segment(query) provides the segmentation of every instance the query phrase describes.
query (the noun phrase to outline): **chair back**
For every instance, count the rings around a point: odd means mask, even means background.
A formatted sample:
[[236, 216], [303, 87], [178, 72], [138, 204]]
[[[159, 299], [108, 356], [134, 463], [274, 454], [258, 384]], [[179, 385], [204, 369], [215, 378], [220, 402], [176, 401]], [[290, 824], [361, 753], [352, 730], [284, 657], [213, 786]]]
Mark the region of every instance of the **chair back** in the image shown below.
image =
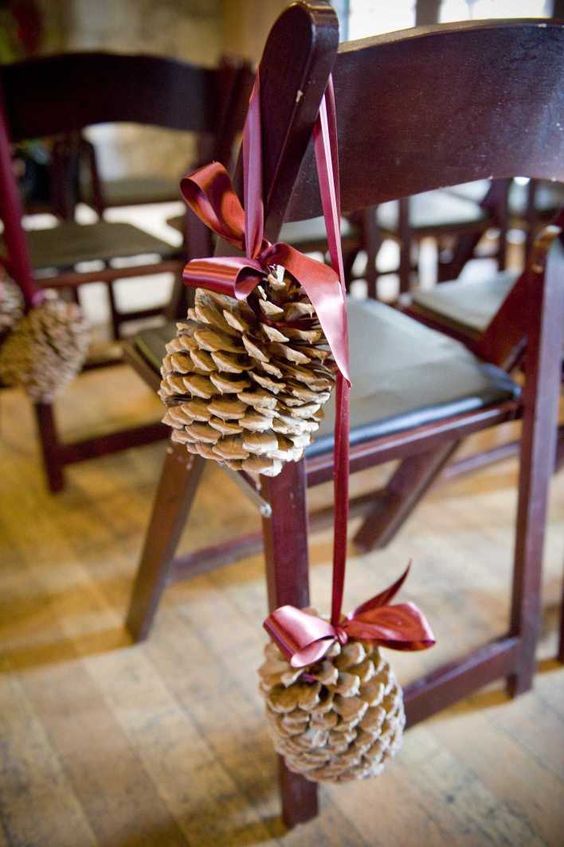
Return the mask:
[[234, 60], [224, 61], [215, 70], [165, 58], [141, 55], [114, 55], [106, 53], [70, 53], [21, 61], [0, 67], [0, 145], [3, 149], [0, 182], [0, 216], [5, 224], [4, 238], [8, 264], [18, 277], [30, 277], [31, 271], [28, 246], [21, 228], [21, 204], [9, 160], [8, 144], [36, 138], [56, 137], [52, 185], [53, 210], [61, 217], [70, 217], [78, 195], [70, 183], [69, 174], [74, 173], [73, 163], [85, 148], [89, 151], [89, 168], [94, 189], [94, 204], [100, 213], [104, 204], [98, 178], [95, 155], [81, 136], [82, 129], [101, 123], [130, 122], [198, 133], [201, 143], [199, 154], [215, 158], [229, 165], [235, 140], [241, 129], [253, 75], [248, 64]]
[[[342, 44], [335, 55], [336, 22], [325, 4], [297, 4], [282, 15], [269, 37], [260, 67], [264, 146], [264, 200], [267, 237], [275, 240], [282, 222], [307, 219], [322, 214], [310, 133], [329, 71], [333, 73], [337, 108], [343, 213], [357, 211], [381, 202], [473, 180], [519, 176], [564, 181], [564, 24], [551, 21], [492, 21], [423, 27]], [[515, 346], [527, 331], [521, 320], [515, 333], [515, 309], [501, 307], [502, 321], [495, 325], [498, 334], [507, 322], [512, 324], [511, 344]], [[519, 285], [538, 288], [540, 301], [544, 266], [537, 253], [536, 271], [521, 278]], [[298, 39], [287, 38], [290, 21], [309, 19], [309, 29], [304, 25], [307, 54]], [[490, 359], [498, 363], [502, 352], [489, 345]], [[291, 71], [280, 75], [280, 66]], [[519, 299], [513, 290], [508, 297]]]
[[241, 84], [246, 79], [248, 87], [249, 67], [243, 63], [223, 61], [218, 68], [204, 68], [173, 59], [144, 55], [120, 55], [98, 52], [84, 52], [35, 58], [3, 66], [0, 70], [0, 82], [12, 143], [28, 139], [70, 134], [100, 123], [126, 122], [194, 132], [218, 134], [220, 130], [230, 123], [227, 119], [230, 112], [239, 109], [245, 93]]

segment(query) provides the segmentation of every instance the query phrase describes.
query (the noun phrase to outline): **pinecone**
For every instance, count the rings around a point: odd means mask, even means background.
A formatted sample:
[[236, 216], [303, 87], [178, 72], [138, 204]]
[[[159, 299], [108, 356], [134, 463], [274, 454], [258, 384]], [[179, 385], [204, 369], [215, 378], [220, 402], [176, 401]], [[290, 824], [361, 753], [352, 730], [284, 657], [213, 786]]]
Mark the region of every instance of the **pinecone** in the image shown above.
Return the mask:
[[312, 305], [300, 285], [288, 276], [282, 279], [270, 273], [244, 303], [199, 288], [196, 292], [194, 308], [188, 310], [188, 319], [177, 324], [178, 334], [167, 346], [167, 354], [163, 360], [160, 396], [167, 408], [163, 421], [173, 428], [172, 440], [185, 444], [188, 451], [225, 464], [231, 468], [274, 476], [281, 471], [283, 462], [299, 460], [319, 426], [323, 406], [329, 397], [335, 381], [335, 369], [325, 337]]
[[0, 278], [0, 342], [2, 341], [5, 334], [11, 330], [24, 314], [24, 303], [20, 288], [11, 280], [7, 277]]
[[273, 642], [265, 647], [266, 660], [258, 671], [261, 678], [260, 690], [266, 702], [268, 719], [276, 751], [283, 756], [289, 769], [313, 781], [337, 782], [371, 777], [380, 773], [386, 760], [395, 754], [401, 745], [405, 721], [402, 692], [387, 662], [372, 643], [350, 640], [343, 647], [336, 642], [322, 661], [305, 668], [293, 669]]
[[85, 359], [89, 342], [87, 327], [76, 304], [63, 301], [56, 296], [51, 296], [32, 309], [19, 322], [7, 339], [0, 352], [0, 378], [6, 385], [23, 387], [33, 401], [49, 402], [79, 371]]

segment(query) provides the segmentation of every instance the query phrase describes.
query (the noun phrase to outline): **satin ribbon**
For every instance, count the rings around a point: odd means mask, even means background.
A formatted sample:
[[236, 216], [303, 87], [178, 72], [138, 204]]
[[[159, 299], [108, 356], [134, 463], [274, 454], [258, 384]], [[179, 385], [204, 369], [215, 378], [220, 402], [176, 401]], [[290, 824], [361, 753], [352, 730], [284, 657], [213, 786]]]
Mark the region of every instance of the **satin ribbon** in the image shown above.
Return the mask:
[[335, 643], [346, 644], [349, 638], [371, 641], [382, 646], [397, 650], [408, 651], [427, 649], [436, 643], [429, 624], [422, 612], [412, 603], [389, 605], [394, 596], [398, 593], [409, 572], [410, 564], [401, 577], [392, 585], [360, 606], [336, 624], [331, 623], [317, 616], [309, 614], [290, 605], [282, 606], [269, 615], [263, 624], [266, 630], [295, 668], [303, 667], [320, 661]]
[[314, 307], [338, 368], [346, 380], [350, 382], [348, 355], [345, 296], [339, 275], [334, 269], [307, 256], [284, 242], [270, 243], [263, 235], [264, 222], [262, 198], [262, 141], [260, 119], [260, 91], [258, 75], [249, 102], [249, 108], [243, 136], [244, 194], [244, 210], [234, 189], [230, 178], [224, 166], [217, 162], [210, 163], [184, 178], [181, 183], [182, 194], [194, 213], [221, 238], [245, 252], [245, 256], [211, 257], [191, 260], [184, 268], [183, 279], [189, 286], [202, 287], [240, 299], [245, 299], [264, 278], [271, 266], [280, 265], [303, 287]]
[[220, 237], [246, 253], [245, 257], [215, 257], [191, 260], [185, 267], [182, 278], [189, 286], [199, 286], [244, 300], [262, 280], [272, 265], [282, 265], [302, 286], [313, 304], [337, 365], [334, 446], [334, 494], [335, 506], [331, 622], [308, 614], [292, 606], [282, 606], [267, 617], [263, 626], [297, 668], [317, 661], [325, 655], [335, 641], [345, 644], [349, 637], [371, 640], [398, 650], [419, 650], [435, 643], [428, 623], [417, 607], [409, 603], [390, 606], [389, 602], [399, 590], [410, 568], [390, 587], [362, 605], [343, 620], [341, 615], [346, 564], [349, 460], [349, 401], [350, 381], [348, 355], [348, 336], [343, 263], [340, 235], [340, 194], [335, 101], [331, 77], [313, 130], [314, 150], [332, 268], [311, 259], [284, 242], [272, 244], [265, 238], [262, 196], [262, 147], [259, 80], [258, 75], [251, 96], [243, 137], [244, 209], [224, 167], [218, 163], [212, 163], [183, 178], [181, 186], [186, 202], [199, 218]]

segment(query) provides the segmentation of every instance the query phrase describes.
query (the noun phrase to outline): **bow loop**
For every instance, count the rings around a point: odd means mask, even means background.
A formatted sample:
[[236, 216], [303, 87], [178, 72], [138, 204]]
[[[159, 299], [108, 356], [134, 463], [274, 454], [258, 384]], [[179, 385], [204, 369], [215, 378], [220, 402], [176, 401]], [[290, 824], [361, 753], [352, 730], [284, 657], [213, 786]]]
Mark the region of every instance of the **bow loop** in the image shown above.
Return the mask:
[[[280, 265], [302, 286], [313, 305], [337, 366], [345, 378], [350, 382], [348, 359], [345, 298], [338, 275], [332, 268], [315, 260], [282, 241], [272, 245], [262, 237], [262, 226], [256, 223], [256, 215], [262, 215], [262, 205], [253, 205], [255, 223], [252, 233], [253, 243], [247, 251], [254, 255], [245, 257], [213, 257], [193, 260], [187, 263], [183, 272], [183, 279], [190, 286], [205, 288], [240, 299], [246, 298], [275, 265]], [[245, 244], [245, 213], [224, 167], [216, 162], [199, 169], [182, 180], [182, 191], [187, 203], [204, 223], [218, 235], [243, 251]]]
[[212, 162], [184, 177], [181, 182], [181, 191], [187, 204], [200, 220], [221, 238], [227, 241], [242, 251], [244, 247], [245, 215], [240, 201], [233, 188], [230, 177], [223, 165], [218, 162]]
[[323, 658], [335, 642], [345, 644], [349, 638], [370, 641], [391, 649], [406, 651], [422, 650], [433, 646], [435, 639], [430, 626], [422, 612], [412, 603], [388, 605], [388, 601], [393, 598], [407, 577], [410, 569], [410, 564], [401, 577], [391, 586], [373, 598], [335, 625], [315, 615], [309, 614], [292, 606], [283, 606], [271, 613], [264, 622], [264, 627], [294, 667], [298, 668], [315, 663]]

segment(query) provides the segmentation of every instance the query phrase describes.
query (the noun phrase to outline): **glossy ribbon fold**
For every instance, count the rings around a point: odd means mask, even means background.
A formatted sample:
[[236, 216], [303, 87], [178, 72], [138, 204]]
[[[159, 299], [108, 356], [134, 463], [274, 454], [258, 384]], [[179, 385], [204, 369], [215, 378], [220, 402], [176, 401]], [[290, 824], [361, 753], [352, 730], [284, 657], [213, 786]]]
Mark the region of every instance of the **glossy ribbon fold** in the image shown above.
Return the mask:
[[216, 161], [183, 178], [181, 189], [187, 203], [200, 220], [221, 238], [245, 252], [245, 256], [212, 257], [192, 260], [185, 267], [182, 278], [190, 286], [199, 286], [244, 300], [274, 265], [280, 265], [303, 287], [314, 307], [338, 368], [336, 383], [334, 450], [334, 498], [335, 502], [332, 603], [330, 622], [289, 605], [278, 608], [266, 618], [263, 626], [296, 668], [321, 660], [335, 641], [345, 644], [349, 638], [367, 640], [398, 650], [419, 650], [432, 646], [435, 642], [430, 626], [421, 611], [411, 603], [389, 605], [407, 577], [410, 566], [394, 584], [359, 607], [344, 619], [341, 614], [345, 579], [348, 506], [349, 442], [349, 394], [350, 386], [347, 321], [342, 250], [340, 239], [340, 196], [335, 97], [330, 77], [313, 131], [315, 158], [332, 267], [317, 262], [282, 241], [274, 244], [264, 238], [264, 224], [262, 180], [262, 143], [260, 113], [259, 81], [258, 74], [251, 96], [243, 136], [243, 175], [244, 209], [224, 167]]
[[238, 198], [226, 169], [219, 162], [213, 162], [184, 177], [181, 188], [185, 201], [200, 220], [220, 237], [245, 253], [245, 256], [211, 257], [191, 260], [184, 268], [183, 279], [190, 286], [204, 288], [244, 300], [261, 281], [272, 266], [280, 265], [303, 287], [314, 307], [337, 366], [346, 380], [350, 382], [346, 320], [345, 298], [338, 274], [330, 267], [307, 256], [285, 242], [271, 243], [263, 237], [262, 172], [260, 143], [259, 86], [257, 78], [250, 100], [248, 117], [244, 133], [243, 148], [244, 152], [245, 210]]
[[350, 638], [369, 641], [391, 649], [406, 651], [415, 651], [432, 647], [435, 641], [430, 625], [421, 611], [412, 603], [388, 605], [402, 586], [410, 570], [410, 564], [401, 577], [392, 585], [360, 606], [335, 625], [323, 619], [288, 605], [278, 608], [267, 617], [263, 624], [270, 636], [295, 668], [303, 667], [321, 660], [336, 641], [344, 645]]

